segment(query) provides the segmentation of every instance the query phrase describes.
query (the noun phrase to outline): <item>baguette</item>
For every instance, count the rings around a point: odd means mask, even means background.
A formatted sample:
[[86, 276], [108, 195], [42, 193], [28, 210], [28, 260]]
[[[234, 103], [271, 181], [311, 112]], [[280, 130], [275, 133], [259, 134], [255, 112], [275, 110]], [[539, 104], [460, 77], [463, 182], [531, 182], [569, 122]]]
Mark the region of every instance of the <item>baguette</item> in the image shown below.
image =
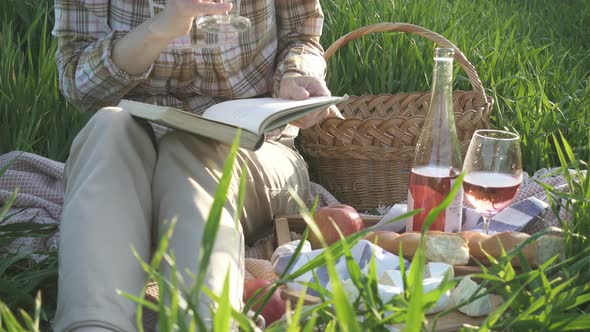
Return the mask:
[[[448, 233], [432, 231], [426, 233], [426, 259], [429, 261], [446, 263], [452, 265], [463, 265], [468, 264], [470, 256], [481, 263], [489, 265], [490, 261], [486, 253], [496, 259], [502, 257], [502, 250], [506, 253], [512, 250], [528, 239], [530, 235], [518, 232], [507, 232], [490, 235], [472, 231], [466, 231], [459, 233]], [[533, 267], [537, 267], [556, 255], [560, 258], [564, 258], [564, 244], [562, 236], [557, 231], [550, 234], [546, 234], [522, 248], [522, 253], [528, 264]], [[387, 231], [376, 231], [364, 238], [392, 253], [399, 256], [401, 248], [404, 258], [411, 259], [414, 255], [419, 245], [421, 237], [420, 233], [407, 233], [399, 234]], [[520, 256], [516, 255], [512, 261], [513, 266], [521, 266]]]
[[[506, 253], [514, 249], [532, 236], [525, 233], [517, 232], [505, 232], [492, 235], [483, 234], [475, 232], [462, 232], [461, 235], [468, 239], [470, 256], [483, 264], [490, 264], [487, 254], [497, 259], [502, 256], [502, 250]], [[529, 266], [536, 267], [542, 264], [552, 257], [558, 255], [563, 260], [564, 254], [564, 245], [562, 236], [554, 233], [543, 235], [526, 245], [521, 252]], [[511, 262], [513, 266], [519, 267], [523, 265], [518, 254], [516, 255]]]
[[[434, 262], [441, 262], [453, 265], [463, 265], [468, 263], [469, 259], [469, 252], [466, 240], [457, 233], [429, 232], [426, 235], [425, 251], [426, 260]], [[400, 255], [400, 250], [405, 258], [410, 259], [413, 257], [419, 245], [421, 237], [421, 233], [408, 233], [398, 234], [393, 232], [383, 231], [378, 231], [368, 235], [365, 239], [396, 255]]]
[[[490, 262], [487, 255], [497, 259], [501, 257], [504, 254], [502, 252], [506, 253], [514, 249], [530, 237], [528, 234], [517, 232], [504, 232], [492, 235], [482, 234], [471, 238], [469, 242], [469, 248], [470, 256], [483, 264], [489, 264]], [[529, 264], [536, 264], [537, 242], [531, 242], [522, 249], [522, 253]], [[521, 266], [520, 258], [516, 255], [512, 261], [513, 266]]]
[[393, 245], [393, 241], [399, 237], [400, 237], [400, 234], [394, 232], [388, 231], [376, 231], [368, 234], [365, 238], [367, 240], [385, 249], [387, 247], [392, 247]]

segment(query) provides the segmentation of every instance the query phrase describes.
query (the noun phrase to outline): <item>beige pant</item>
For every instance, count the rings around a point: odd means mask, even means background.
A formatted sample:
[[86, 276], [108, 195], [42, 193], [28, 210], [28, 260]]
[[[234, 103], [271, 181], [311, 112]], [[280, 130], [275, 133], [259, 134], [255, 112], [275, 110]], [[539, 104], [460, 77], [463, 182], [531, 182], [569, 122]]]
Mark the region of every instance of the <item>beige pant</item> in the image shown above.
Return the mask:
[[[144, 260], [149, 261], [153, 242], [165, 231], [167, 221], [177, 217], [177, 224], [169, 249], [175, 253], [177, 267], [186, 283], [190, 285], [192, 275], [196, 273], [203, 229], [230, 147], [214, 141], [180, 132], [170, 132], [156, 142], [148, 124], [132, 117], [121, 108], [112, 107], [100, 110], [82, 130], [73, 143], [66, 167], [66, 195], [61, 224], [59, 255], [59, 280], [58, 307], [54, 326], [56, 331], [68, 331], [83, 327], [101, 327], [117, 331], [134, 331], [136, 304], [117, 294], [117, 289], [138, 296], [147, 278], [131, 251], [132, 246]], [[308, 198], [309, 182], [305, 162], [296, 152], [279, 143], [267, 142], [256, 152], [240, 150], [233, 173], [234, 179], [220, 223], [220, 227], [205, 283], [213, 292], [220, 294], [227, 271], [230, 271], [231, 299], [234, 307], [240, 310], [243, 286], [244, 262], [244, 235], [249, 240], [272, 229], [273, 214], [297, 212], [297, 207], [287, 190], [288, 186], [295, 189], [302, 198]], [[241, 227], [233, 220], [239, 165], [245, 165], [247, 173], [247, 183]], [[206, 319], [209, 315], [209, 299], [201, 297], [200, 314]]]

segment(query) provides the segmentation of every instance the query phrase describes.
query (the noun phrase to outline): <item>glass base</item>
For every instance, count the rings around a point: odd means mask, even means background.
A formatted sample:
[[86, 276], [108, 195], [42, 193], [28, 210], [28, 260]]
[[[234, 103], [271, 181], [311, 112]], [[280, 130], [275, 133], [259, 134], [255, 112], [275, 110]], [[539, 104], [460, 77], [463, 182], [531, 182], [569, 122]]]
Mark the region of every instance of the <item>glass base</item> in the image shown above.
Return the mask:
[[251, 22], [248, 18], [241, 16], [219, 15], [210, 15], [208, 16], [204, 16], [199, 18], [196, 23], [198, 29], [202, 30], [209, 33], [221, 34], [228, 33], [234, 33], [241, 32], [247, 30], [251, 26]]

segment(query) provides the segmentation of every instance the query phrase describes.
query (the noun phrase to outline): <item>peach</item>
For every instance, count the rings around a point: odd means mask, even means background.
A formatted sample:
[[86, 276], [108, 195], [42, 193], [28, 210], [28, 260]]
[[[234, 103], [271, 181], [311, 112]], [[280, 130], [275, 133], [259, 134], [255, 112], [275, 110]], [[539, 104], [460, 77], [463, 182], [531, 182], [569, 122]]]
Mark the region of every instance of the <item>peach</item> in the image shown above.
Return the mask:
[[[265, 319], [267, 326], [282, 318], [286, 311], [286, 301], [282, 299], [278, 289], [277, 289], [268, 302], [261, 311], [261, 314]], [[255, 278], [246, 280], [244, 286], [243, 301], [246, 302], [253, 297], [257, 290], [262, 289], [256, 296], [255, 301], [263, 297], [267, 293], [270, 288], [271, 283], [269, 281], [259, 278]], [[253, 311], [258, 311], [262, 303], [257, 303], [252, 308]]]
[[[339, 231], [344, 237], [359, 231], [363, 228], [363, 221], [357, 211], [352, 206], [341, 204], [337, 204], [318, 208], [314, 215], [314, 220], [327, 244], [330, 245], [341, 239]], [[320, 248], [322, 247], [321, 243], [314, 233], [310, 231], [309, 236], [309, 241], [314, 249]]]

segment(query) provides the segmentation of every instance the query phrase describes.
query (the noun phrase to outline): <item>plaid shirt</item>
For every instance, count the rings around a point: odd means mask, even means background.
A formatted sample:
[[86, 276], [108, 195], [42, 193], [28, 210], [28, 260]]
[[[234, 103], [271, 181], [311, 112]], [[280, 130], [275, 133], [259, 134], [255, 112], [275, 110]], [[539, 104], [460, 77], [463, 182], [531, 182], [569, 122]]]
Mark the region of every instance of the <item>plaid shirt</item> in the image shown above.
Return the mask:
[[55, 26], [52, 34], [58, 38], [57, 60], [61, 91], [67, 99], [82, 109], [94, 111], [104, 106], [115, 105], [123, 98], [155, 104], [175, 107], [199, 114], [208, 106], [226, 99], [244, 98], [278, 93], [278, 83], [284, 72], [298, 72], [305, 75], [323, 76], [325, 71], [323, 51], [319, 42], [323, 21], [323, 14], [318, 0], [241, 0], [240, 14], [249, 18], [253, 26], [247, 31], [227, 36], [221, 41], [215, 36], [193, 28], [190, 34], [176, 39], [145, 72], [139, 75], [130, 75], [118, 67], [111, 59], [113, 44], [131, 30], [163, 8], [167, 0], [55, 0]]

